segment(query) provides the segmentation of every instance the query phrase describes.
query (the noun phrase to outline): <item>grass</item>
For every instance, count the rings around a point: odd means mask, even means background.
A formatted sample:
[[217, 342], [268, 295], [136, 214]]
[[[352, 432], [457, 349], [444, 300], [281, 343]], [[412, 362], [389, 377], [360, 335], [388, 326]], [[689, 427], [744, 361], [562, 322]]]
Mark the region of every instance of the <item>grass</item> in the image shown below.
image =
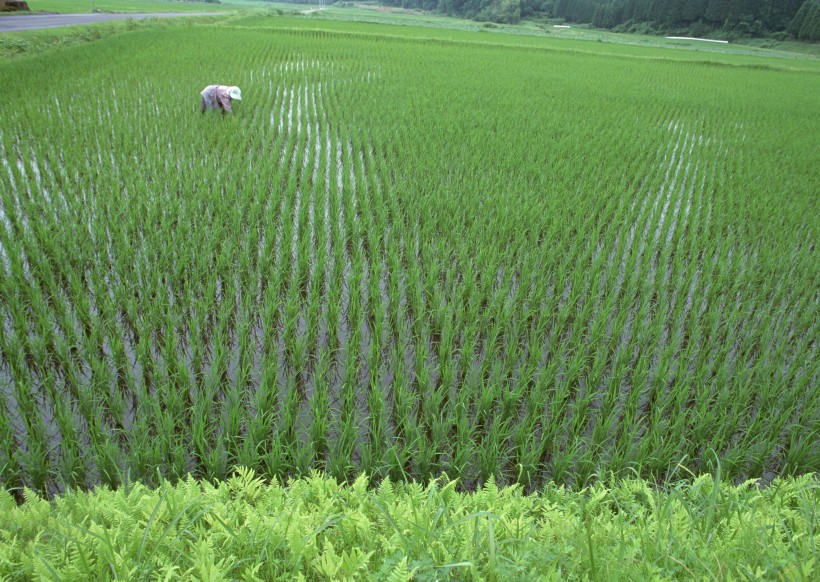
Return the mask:
[[[173, 23], [159, 19], [127, 19], [117, 21], [103, 22], [92, 25], [80, 25], [9, 32], [0, 35], [0, 62], [12, 60], [49, 51], [60, 50], [71, 45], [92, 43], [108, 37], [135, 30], [146, 29], [161, 30], [169, 26], [177, 26]], [[186, 16], [187, 24], [215, 22], [229, 17], [215, 12], [213, 16]]]
[[154, 12], [218, 12], [228, 10], [235, 10], [237, 5], [251, 4], [251, 0], [232, 0], [238, 4], [231, 4], [227, 2], [214, 3], [165, 0], [33, 0], [28, 3], [32, 12], [59, 13], [89, 13], [96, 9], [103, 12], [125, 13]]

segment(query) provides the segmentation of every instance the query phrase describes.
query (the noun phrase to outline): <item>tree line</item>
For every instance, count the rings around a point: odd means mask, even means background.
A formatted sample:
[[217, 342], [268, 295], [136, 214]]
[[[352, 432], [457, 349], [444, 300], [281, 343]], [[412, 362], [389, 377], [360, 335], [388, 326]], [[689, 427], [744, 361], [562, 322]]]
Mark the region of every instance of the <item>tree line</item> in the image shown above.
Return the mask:
[[722, 38], [729, 38], [771, 36], [783, 40], [791, 38], [807, 41], [820, 41], [820, 0], [378, 0], [381, 5], [428, 10], [465, 18], [504, 23], [515, 23], [523, 19], [561, 19], [570, 23], [588, 24], [613, 31], [652, 34], [681, 34], [695, 36], [711, 35]]

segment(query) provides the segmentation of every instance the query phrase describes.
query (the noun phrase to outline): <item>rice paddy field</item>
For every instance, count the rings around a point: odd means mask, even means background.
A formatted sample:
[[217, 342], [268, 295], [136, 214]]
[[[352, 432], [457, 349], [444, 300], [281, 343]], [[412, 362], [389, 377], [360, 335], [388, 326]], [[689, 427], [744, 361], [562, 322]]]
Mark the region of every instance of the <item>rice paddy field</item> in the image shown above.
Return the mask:
[[[226, 479], [238, 464], [268, 478], [308, 477], [314, 469], [345, 482], [364, 472], [374, 479], [426, 481], [444, 473], [463, 489], [516, 483], [531, 492], [550, 482], [580, 488], [608, 475], [635, 475], [659, 483], [717, 470], [732, 482], [813, 473], [820, 467], [818, 365], [818, 195], [820, 191], [820, 82], [816, 62], [710, 58], [667, 49], [574, 50], [556, 41], [506, 43], [488, 35], [407, 30], [393, 35], [367, 25], [282, 18], [235, 18], [220, 23], [149, 28], [0, 64], [0, 320], [0, 484], [19, 495], [24, 487], [48, 496], [72, 489], [179, 478]], [[232, 117], [198, 113], [199, 90], [214, 82], [240, 85], [243, 95]]]
[[[0, 578], [14, 580], [196, 579], [225, 580], [816, 579], [820, 402], [818, 386], [818, 198], [820, 194], [820, 60], [733, 47], [710, 51], [495, 32], [364, 23], [241, 13], [228, 16], [80, 31], [84, 43], [0, 60], [0, 424]], [[230, 116], [199, 112], [199, 90], [211, 83], [239, 84], [243, 97]], [[56, 32], [41, 35], [39, 47], [63, 43]]]

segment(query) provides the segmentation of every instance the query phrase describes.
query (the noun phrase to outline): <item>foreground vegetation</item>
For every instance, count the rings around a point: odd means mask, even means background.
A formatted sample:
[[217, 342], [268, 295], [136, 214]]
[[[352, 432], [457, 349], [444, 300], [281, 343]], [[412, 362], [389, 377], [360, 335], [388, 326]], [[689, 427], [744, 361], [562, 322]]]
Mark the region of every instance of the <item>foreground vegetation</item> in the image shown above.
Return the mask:
[[500, 489], [491, 482], [475, 493], [457, 494], [454, 482], [434, 482], [428, 486], [384, 481], [371, 491], [364, 476], [348, 486], [318, 475], [293, 481], [286, 488], [276, 482], [265, 484], [250, 471], [242, 470], [226, 481], [211, 485], [190, 479], [151, 490], [137, 483], [116, 491], [71, 492], [50, 503], [27, 491], [27, 504], [18, 508], [10, 495], [0, 488], [0, 576], [9, 579], [99, 580], [112, 579], [162, 580], [181, 577], [194, 580], [464, 580], [577, 579], [608, 580], [739, 579], [807, 581], [816, 578], [818, 563], [818, 481], [814, 478], [778, 480], [762, 490], [750, 483], [734, 486], [704, 476], [687, 485], [670, 485], [660, 491], [639, 479], [625, 479], [610, 487], [599, 484], [577, 493], [550, 486], [533, 495], [522, 495], [519, 487]]

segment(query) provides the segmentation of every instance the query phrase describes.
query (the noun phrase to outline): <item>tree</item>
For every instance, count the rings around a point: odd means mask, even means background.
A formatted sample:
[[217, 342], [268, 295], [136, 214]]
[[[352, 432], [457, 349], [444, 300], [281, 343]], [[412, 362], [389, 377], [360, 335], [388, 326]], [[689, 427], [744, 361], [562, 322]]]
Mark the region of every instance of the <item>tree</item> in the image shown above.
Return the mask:
[[820, 0], [379, 0], [383, 3], [399, 3], [406, 7], [420, 7], [458, 16], [500, 22], [518, 22], [520, 18], [560, 18], [579, 23], [590, 23], [597, 27], [665, 31], [689, 30], [699, 36], [717, 28], [740, 35], [758, 35], [770, 32], [788, 31], [795, 38], [810, 40], [817, 38], [817, 7]]
[[767, 0], [764, 5], [764, 25], [770, 30], [784, 30], [792, 19], [793, 19], [804, 0]]
[[514, 24], [519, 22], [521, 14], [520, 4], [520, 0], [500, 0], [498, 8], [499, 22]]
[[727, 21], [729, 14], [728, 0], [709, 0], [704, 16], [704, 19], [716, 26], [722, 26]]
[[521, 0], [520, 5], [520, 16], [523, 18], [534, 16], [545, 16], [549, 18], [554, 16], [554, 0]]
[[596, 8], [592, 21], [593, 26], [600, 28], [612, 28], [618, 24], [615, 18], [613, 5], [609, 4], [606, 5], [602, 4]]
[[815, 2], [810, 8], [805, 20], [798, 33], [798, 39], [805, 41], [816, 41], [820, 40], [820, 2]]
[[806, 0], [801, 6], [788, 26], [787, 31], [790, 35], [800, 40], [813, 41], [820, 40], [820, 0]]

